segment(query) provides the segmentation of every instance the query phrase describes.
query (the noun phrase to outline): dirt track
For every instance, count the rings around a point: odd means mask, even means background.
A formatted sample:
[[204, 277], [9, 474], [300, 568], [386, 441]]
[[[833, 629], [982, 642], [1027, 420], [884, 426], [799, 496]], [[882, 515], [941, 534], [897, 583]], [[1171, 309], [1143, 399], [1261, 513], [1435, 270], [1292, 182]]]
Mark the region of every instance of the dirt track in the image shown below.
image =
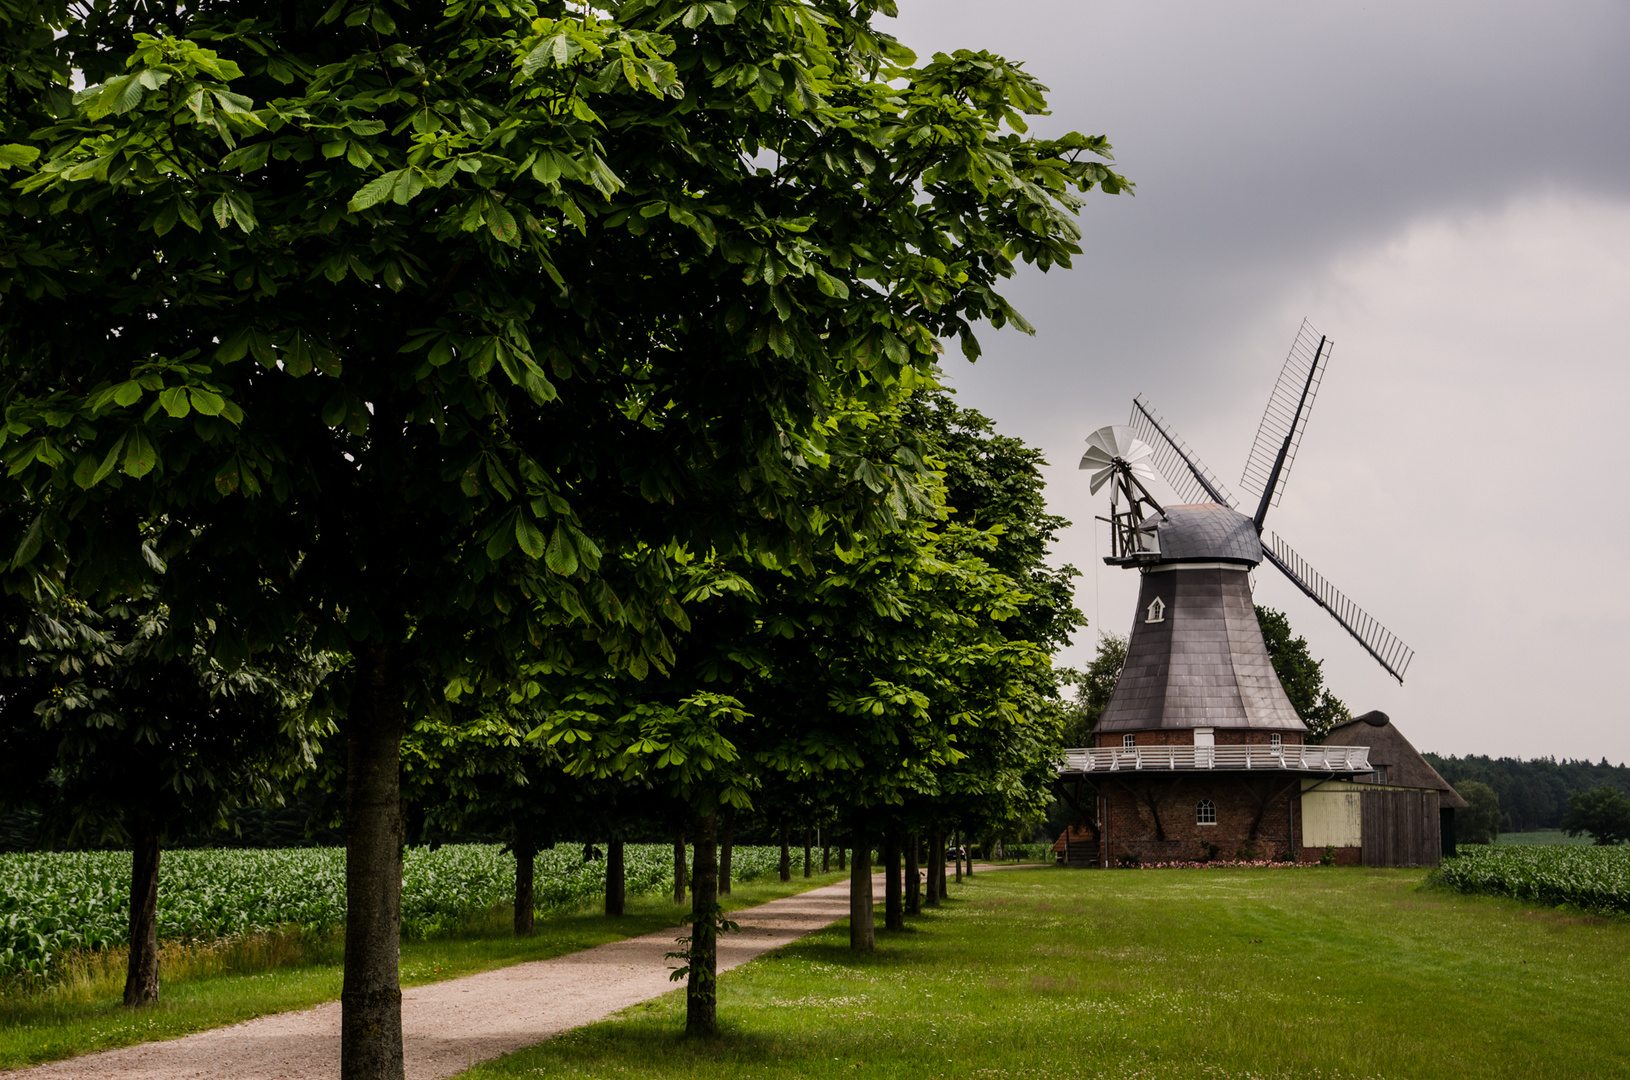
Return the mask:
[[[678, 930], [673, 928], [567, 955], [403, 991], [404, 1048], [407, 1080], [430, 1080], [454, 1075], [478, 1063], [547, 1039], [673, 989], [664, 954], [673, 950]], [[308, 1010], [278, 1014], [181, 1038], [92, 1054], [23, 1070], [0, 1073], [7, 1080], [327, 1080], [338, 1075], [340, 1004], [333, 1002]], [[731, 914], [741, 929], [720, 939], [719, 965], [721, 972], [848, 916], [848, 883], [842, 882]], [[874, 895], [882, 895], [882, 879], [874, 879]]]

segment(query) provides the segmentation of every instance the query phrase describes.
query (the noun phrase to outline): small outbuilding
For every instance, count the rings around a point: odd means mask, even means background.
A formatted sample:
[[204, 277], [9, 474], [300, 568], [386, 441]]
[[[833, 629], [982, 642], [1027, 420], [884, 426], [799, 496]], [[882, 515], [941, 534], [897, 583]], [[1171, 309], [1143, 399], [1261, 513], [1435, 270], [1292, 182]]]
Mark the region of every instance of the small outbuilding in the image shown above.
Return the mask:
[[[1331, 730], [1324, 741], [1325, 746], [1368, 746], [1371, 773], [1352, 778], [1361, 793], [1368, 792], [1373, 826], [1363, 837], [1364, 845], [1371, 849], [1362, 860], [1365, 865], [1435, 865], [1439, 857], [1453, 857], [1456, 853], [1455, 812], [1469, 805], [1426, 760], [1382, 711], [1371, 711]], [[1403, 838], [1417, 833], [1429, 838], [1424, 843], [1436, 849], [1436, 857], [1423, 850], [1388, 852], [1384, 849], [1409, 844]], [[1435, 845], [1430, 838], [1434, 833], [1429, 822], [1417, 820], [1421, 815], [1436, 818]], [[1413, 795], [1382, 796], [1381, 791], [1407, 793]], [[1412, 800], [1421, 804], [1418, 810], [1412, 809]], [[1304, 791], [1304, 816], [1308, 792]]]

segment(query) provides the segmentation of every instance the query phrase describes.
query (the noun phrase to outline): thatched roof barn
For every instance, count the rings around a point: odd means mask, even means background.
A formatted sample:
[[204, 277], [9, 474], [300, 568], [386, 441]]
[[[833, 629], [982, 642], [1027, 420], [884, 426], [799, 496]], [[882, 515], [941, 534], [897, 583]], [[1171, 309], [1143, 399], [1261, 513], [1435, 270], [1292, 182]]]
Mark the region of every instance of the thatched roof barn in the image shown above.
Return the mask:
[[1375, 772], [1354, 778], [1358, 781], [1401, 787], [1438, 790], [1440, 809], [1465, 809], [1468, 804], [1413, 746], [1383, 712], [1371, 711], [1333, 729], [1324, 741], [1324, 746], [1369, 746], [1368, 759]]

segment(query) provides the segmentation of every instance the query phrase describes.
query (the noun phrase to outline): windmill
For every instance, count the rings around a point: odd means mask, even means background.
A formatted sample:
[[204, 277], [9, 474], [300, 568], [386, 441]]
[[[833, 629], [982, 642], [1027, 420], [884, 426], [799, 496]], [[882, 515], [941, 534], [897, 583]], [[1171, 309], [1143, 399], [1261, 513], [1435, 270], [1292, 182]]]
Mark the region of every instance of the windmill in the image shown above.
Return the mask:
[[[1327, 612], [1401, 685], [1415, 652], [1330, 583], [1277, 534], [1263, 529], [1268, 510], [1279, 505], [1334, 344], [1304, 320], [1270, 397], [1242, 477], [1242, 486], [1257, 493], [1253, 523], [1262, 544], [1261, 556], [1280, 570], [1296, 587]], [[1150, 462], [1185, 503], [1209, 502], [1236, 509], [1238, 504], [1175, 431], [1141, 395], [1135, 398], [1129, 424], [1135, 438], [1149, 448], [1138, 460], [1146, 472]], [[1090, 469], [1099, 458], [1091, 446], [1080, 467]]]
[[[1309, 729], [1292, 705], [1271, 663], [1252, 599], [1251, 572], [1266, 559], [1334, 618], [1400, 683], [1414, 652], [1334, 587], [1263, 523], [1281, 499], [1330, 356], [1331, 342], [1304, 321], [1263, 414], [1242, 483], [1255, 494], [1254, 512], [1244, 512], [1193, 450], [1141, 395], [1135, 399], [1130, 423], [1095, 430], [1081, 460], [1093, 494], [1110, 488], [1111, 564], [1139, 571], [1139, 603], [1118, 682], [1092, 732], [1093, 745], [1065, 751], [1056, 788], [1076, 819], [1055, 846], [1065, 864], [1108, 866], [1112, 860], [1214, 859], [1220, 851], [1250, 855], [1266, 848], [1291, 859], [1334, 850], [1343, 860], [1381, 866], [1435, 860], [1440, 837], [1439, 793], [1389, 788], [1369, 760], [1370, 747], [1343, 740], [1309, 746]], [[1178, 501], [1163, 504], [1148, 488], [1158, 474], [1175, 491]], [[1394, 833], [1411, 839], [1407, 850], [1390, 843]]]
[[[1279, 506], [1334, 344], [1304, 320], [1267, 404], [1240, 483], [1255, 493], [1255, 512], [1249, 519], [1261, 549], [1252, 553], [1249, 539], [1236, 536], [1236, 560], [1254, 565], [1265, 559], [1339, 623], [1400, 685], [1416, 652], [1334, 586], [1277, 534], [1262, 528], [1270, 509]], [[1133, 400], [1130, 424], [1102, 428], [1089, 439], [1080, 467], [1091, 471], [1090, 488], [1095, 495], [1104, 484], [1113, 484], [1110, 500], [1110, 554], [1105, 561], [1113, 565], [1150, 565], [1163, 561], [1158, 536], [1172, 519], [1143, 485], [1157, 470], [1187, 507], [1218, 507], [1237, 512], [1229, 517], [1230, 530], [1239, 533], [1239, 502], [1141, 394]], [[1168, 546], [1164, 561], [1183, 557]]]

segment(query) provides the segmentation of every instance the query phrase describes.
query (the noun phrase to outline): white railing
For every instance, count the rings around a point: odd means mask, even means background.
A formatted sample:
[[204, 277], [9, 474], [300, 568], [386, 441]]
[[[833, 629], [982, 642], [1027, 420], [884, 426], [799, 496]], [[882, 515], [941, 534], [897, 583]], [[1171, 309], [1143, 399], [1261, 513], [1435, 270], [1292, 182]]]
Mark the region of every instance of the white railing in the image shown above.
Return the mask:
[[1341, 746], [1259, 745], [1228, 745], [1211, 747], [1181, 746], [1157, 746], [1066, 749], [1063, 773], [1090, 773], [1151, 770], [1288, 770], [1347, 773], [1369, 772], [1368, 747]]

